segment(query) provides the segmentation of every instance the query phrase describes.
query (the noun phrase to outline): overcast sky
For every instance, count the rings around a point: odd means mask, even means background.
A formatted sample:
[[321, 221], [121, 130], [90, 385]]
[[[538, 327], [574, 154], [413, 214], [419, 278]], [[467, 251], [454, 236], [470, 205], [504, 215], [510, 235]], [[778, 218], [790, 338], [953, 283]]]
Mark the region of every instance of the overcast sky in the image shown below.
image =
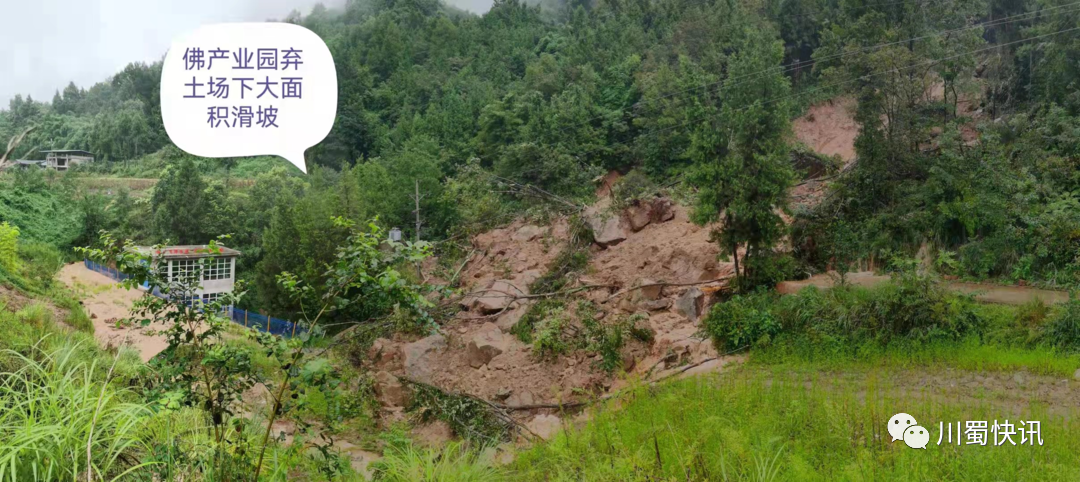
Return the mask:
[[[51, 101], [53, 94], [73, 80], [79, 87], [86, 88], [111, 76], [133, 61], [153, 62], [161, 59], [174, 37], [202, 25], [211, 23], [281, 19], [295, 9], [306, 15], [319, 0], [0, 0], [0, 13], [5, 20], [0, 29], [0, 108], [6, 108], [10, 99], [16, 94], [31, 95], [38, 100]], [[476, 13], [487, 12], [493, 0], [450, 0], [451, 4]], [[322, 0], [327, 7], [344, 5], [345, 0]]]

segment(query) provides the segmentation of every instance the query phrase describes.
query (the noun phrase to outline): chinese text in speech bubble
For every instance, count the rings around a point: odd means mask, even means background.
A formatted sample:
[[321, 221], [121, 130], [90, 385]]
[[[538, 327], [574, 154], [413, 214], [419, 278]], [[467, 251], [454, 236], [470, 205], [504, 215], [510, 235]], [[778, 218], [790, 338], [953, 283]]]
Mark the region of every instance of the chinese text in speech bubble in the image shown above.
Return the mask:
[[324, 139], [334, 125], [337, 102], [337, 77], [332, 55], [321, 38], [306, 28], [288, 23], [231, 23], [205, 26], [176, 40], [164, 60], [161, 78], [161, 111], [165, 129], [173, 143], [182, 150], [201, 157], [233, 157], [257, 155], [280, 155], [305, 172], [304, 150]]

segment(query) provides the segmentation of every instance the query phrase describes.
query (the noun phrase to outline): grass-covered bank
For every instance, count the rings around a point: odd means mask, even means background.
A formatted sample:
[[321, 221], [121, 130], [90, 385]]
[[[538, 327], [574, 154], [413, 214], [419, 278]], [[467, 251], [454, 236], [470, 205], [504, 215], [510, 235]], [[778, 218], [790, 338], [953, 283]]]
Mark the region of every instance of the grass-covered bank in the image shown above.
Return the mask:
[[892, 281], [875, 287], [841, 286], [825, 290], [810, 287], [796, 294], [784, 296], [769, 292], [741, 295], [714, 306], [704, 320], [703, 328], [719, 347], [726, 349], [747, 347], [752, 361], [765, 364], [810, 363], [826, 368], [866, 365], [921, 367], [942, 364], [969, 370], [1027, 370], [1038, 373], [1070, 376], [1080, 365], [1080, 299], [1052, 306], [1037, 300], [1020, 306], [979, 304], [970, 296], [950, 292], [935, 278], [900, 272]]

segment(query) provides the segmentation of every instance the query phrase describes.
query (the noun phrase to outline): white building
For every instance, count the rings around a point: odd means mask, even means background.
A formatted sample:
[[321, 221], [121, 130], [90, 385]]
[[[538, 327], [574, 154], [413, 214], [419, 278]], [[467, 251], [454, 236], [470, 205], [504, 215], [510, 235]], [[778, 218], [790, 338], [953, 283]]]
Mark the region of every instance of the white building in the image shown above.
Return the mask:
[[150, 257], [155, 265], [160, 266], [162, 262], [167, 263], [167, 274], [169, 282], [181, 280], [190, 273], [201, 270], [201, 285], [193, 294], [205, 304], [215, 301], [224, 294], [233, 292], [235, 280], [236, 259], [241, 255], [240, 251], [219, 246], [212, 250], [206, 245], [187, 245], [185, 246], [170, 246], [158, 249], [143, 247], [138, 248], [139, 252]]

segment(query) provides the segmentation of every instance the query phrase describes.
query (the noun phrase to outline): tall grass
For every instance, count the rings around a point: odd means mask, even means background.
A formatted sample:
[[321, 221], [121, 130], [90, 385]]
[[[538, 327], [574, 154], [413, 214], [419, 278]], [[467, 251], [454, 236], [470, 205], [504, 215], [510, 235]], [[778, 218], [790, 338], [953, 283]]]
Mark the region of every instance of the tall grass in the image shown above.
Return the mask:
[[[891, 480], [1077, 480], [1080, 476], [1076, 455], [1080, 450], [1080, 431], [1074, 414], [1070, 419], [1049, 415], [1036, 404], [1018, 407], [989, 398], [976, 402], [947, 398], [931, 392], [905, 392], [890, 386], [895, 371], [870, 369], [853, 378], [830, 378], [810, 370], [791, 377], [786, 370], [743, 369], [732, 373], [683, 380], [659, 387], [643, 387], [621, 402], [621, 408], [599, 410], [585, 427], [557, 435], [553, 440], [521, 453], [511, 468], [515, 471], [510, 480], [576, 481], [715, 480], [778, 481]], [[1041, 420], [1043, 446], [1012, 446], [937, 444], [939, 423], [975, 420], [998, 421]], [[896, 412], [910, 413], [933, 434], [926, 450], [914, 450], [899, 442], [892, 442], [886, 429], [889, 418]]]
[[387, 450], [383, 459], [372, 464], [375, 480], [389, 482], [481, 482], [505, 480], [505, 473], [482, 460], [477, 452], [469, 449], [465, 444], [451, 442], [441, 449], [426, 449], [417, 447], [411, 444], [401, 444], [391, 445]]
[[[146, 465], [138, 462], [138, 457], [145, 449], [138, 435], [141, 424], [152, 414], [147, 405], [125, 401], [131, 395], [127, 390], [108, 384], [106, 373], [111, 369], [86, 355], [87, 348], [76, 341], [61, 344], [48, 352], [36, 344], [28, 355], [9, 350], [4, 353], [21, 367], [16, 370], [0, 374], [0, 481], [85, 479], [88, 471], [94, 480], [118, 480]], [[90, 454], [89, 468], [87, 458], [88, 450]]]

